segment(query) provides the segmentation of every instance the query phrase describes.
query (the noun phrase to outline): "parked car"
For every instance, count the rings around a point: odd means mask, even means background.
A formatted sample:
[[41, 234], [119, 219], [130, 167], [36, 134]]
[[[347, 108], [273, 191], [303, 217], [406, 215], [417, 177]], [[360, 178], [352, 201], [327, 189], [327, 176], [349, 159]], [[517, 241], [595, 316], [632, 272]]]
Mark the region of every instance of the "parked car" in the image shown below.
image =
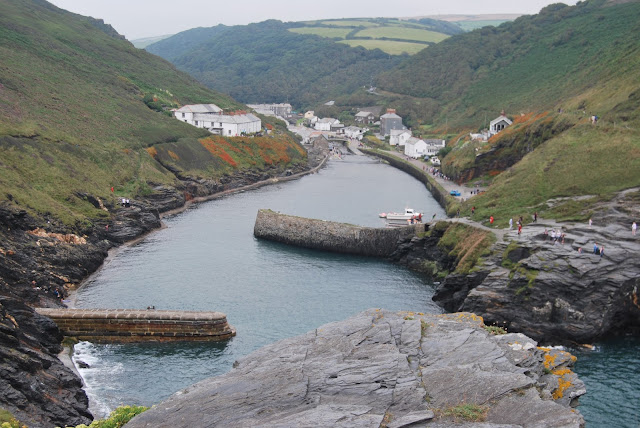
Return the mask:
[[461, 196], [461, 193], [457, 190], [451, 190], [450, 193], [450, 195], [455, 196]]
[[438, 157], [434, 156], [432, 156], [431, 159], [431, 163], [434, 165], [440, 165], [441, 163], [440, 159]]

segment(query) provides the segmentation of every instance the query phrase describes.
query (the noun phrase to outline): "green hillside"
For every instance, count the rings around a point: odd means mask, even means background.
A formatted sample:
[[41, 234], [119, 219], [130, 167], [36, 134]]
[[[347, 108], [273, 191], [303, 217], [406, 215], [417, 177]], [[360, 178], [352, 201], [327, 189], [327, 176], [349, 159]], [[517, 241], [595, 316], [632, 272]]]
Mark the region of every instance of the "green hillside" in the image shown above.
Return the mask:
[[315, 21], [296, 23], [289, 31], [299, 34], [316, 35], [322, 37], [330, 38], [353, 47], [360, 46], [370, 50], [379, 49], [391, 55], [407, 54], [412, 55], [431, 45], [439, 42], [454, 34], [463, 33], [462, 29], [457, 25], [431, 19], [413, 20], [404, 20], [385, 18], [351, 19]]
[[243, 26], [200, 28], [187, 31], [148, 46], [147, 50], [168, 60], [209, 87], [229, 94], [240, 101], [248, 103], [269, 102], [288, 102], [299, 108], [312, 106], [353, 92], [362, 87], [370, 85], [378, 74], [391, 69], [401, 61], [403, 56], [416, 53], [462, 31], [459, 27], [453, 24], [434, 20], [407, 21], [395, 19], [367, 19], [330, 20], [286, 23], [274, 20]]
[[[107, 200], [113, 197], [109, 189], [114, 186], [117, 194], [134, 196], [150, 193], [150, 183], [175, 183], [176, 177], [151, 157], [146, 149], [159, 144], [191, 145], [210, 134], [171, 118], [166, 109], [189, 103], [214, 103], [225, 109], [237, 109], [243, 106], [227, 96], [209, 90], [162, 59], [135, 48], [104, 23], [69, 13], [41, 0], [12, 0], [0, 2], [0, 151], [0, 203], [11, 203], [36, 215], [52, 215], [61, 219], [68, 225], [84, 224], [86, 218], [99, 218], [108, 214], [89, 203], [84, 195], [89, 194]], [[295, 149], [296, 143], [287, 137], [277, 143]], [[227, 171], [208, 168], [209, 176], [216, 177]], [[190, 165], [182, 165], [188, 176]], [[211, 153], [212, 163], [220, 157]], [[301, 158], [301, 154], [295, 154], [290, 161]]]
[[[617, 191], [640, 186], [640, 38], [640, 2], [607, 2], [603, 0], [589, 0], [572, 7], [556, 4], [543, 9], [540, 14], [522, 17], [498, 27], [489, 27], [452, 37], [408, 59], [396, 69], [380, 76], [378, 86], [386, 105], [395, 108], [416, 133], [447, 136], [452, 151], [444, 158], [443, 171], [459, 181], [479, 180], [491, 185], [486, 193], [466, 203], [475, 205], [480, 216], [498, 215], [506, 221], [507, 215], [530, 214], [535, 210], [545, 216], [560, 218], [586, 218], [600, 204], [612, 198]], [[499, 115], [503, 108], [515, 123], [486, 142], [471, 141], [468, 133], [478, 131]], [[546, 200], [566, 197], [559, 203], [547, 205]], [[600, 118], [595, 125], [588, 119], [594, 115]], [[342, 101], [346, 106], [351, 102], [348, 98]], [[575, 198], [581, 195], [592, 195], [588, 198]]]
[[[192, 48], [177, 58], [166, 57], [179, 67], [209, 87], [229, 94], [240, 101], [249, 103], [266, 102], [288, 102], [298, 107], [326, 101], [341, 94], [353, 92], [358, 88], [369, 84], [373, 76], [398, 64], [402, 57], [389, 55], [379, 50], [368, 50], [361, 48], [352, 48], [327, 38], [290, 32], [292, 25], [273, 20], [250, 25], [230, 27], [201, 43], [194, 42]], [[165, 47], [172, 49], [175, 45], [175, 37], [187, 37], [180, 34], [150, 46], [148, 50], [165, 57]]]
[[[501, 109], [517, 113], [566, 107], [583, 94], [589, 98], [589, 103], [584, 107], [594, 114], [602, 114], [627, 97], [633, 91], [639, 63], [640, 5], [636, 2], [606, 7], [603, 0], [582, 2], [574, 7], [557, 4], [543, 9], [540, 14], [522, 17], [498, 27], [487, 27], [451, 38], [410, 58], [396, 69], [380, 77], [378, 86], [389, 92], [425, 100], [432, 107], [427, 111], [414, 110], [408, 113], [415, 124], [444, 122], [446, 117], [448, 123], [478, 127], [483, 124], [485, 113], [494, 118]], [[609, 82], [616, 82], [613, 88], [606, 87]]]

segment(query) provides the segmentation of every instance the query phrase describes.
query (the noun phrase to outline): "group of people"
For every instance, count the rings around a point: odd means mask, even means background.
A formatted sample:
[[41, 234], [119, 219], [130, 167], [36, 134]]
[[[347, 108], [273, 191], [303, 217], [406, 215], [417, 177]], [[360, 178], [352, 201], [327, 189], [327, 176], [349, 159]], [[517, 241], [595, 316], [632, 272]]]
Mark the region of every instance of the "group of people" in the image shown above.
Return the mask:
[[129, 207], [131, 206], [130, 199], [126, 198], [122, 198], [121, 203], [122, 207]]
[[549, 240], [552, 240], [554, 245], [556, 245], [559, 241], [563, 246], [565, 242], [565, 236], [567, 235], [560, 230], [553, 229], [552, 228], [550, 232], [546, 227], [544, 233], [546, 238], [548, 236]]
[[429, 173], [433, 175], [434, 177], [444, 179], [442, 180], [448, 181], [451, 179], [450, 178], [443, 174], [440, 169], [433, 167], [432, 166], [429, 170]]

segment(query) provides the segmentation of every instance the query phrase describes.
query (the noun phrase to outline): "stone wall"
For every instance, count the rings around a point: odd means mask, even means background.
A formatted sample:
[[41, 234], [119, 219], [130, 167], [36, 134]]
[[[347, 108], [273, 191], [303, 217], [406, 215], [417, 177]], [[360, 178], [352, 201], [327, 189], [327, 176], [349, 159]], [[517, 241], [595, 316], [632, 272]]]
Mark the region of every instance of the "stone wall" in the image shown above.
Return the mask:
[[71, 336], [83, 340], [99, 343], [151, 341], [219, 341], [228, 339], [236, 335], [236, 330], [228, 324], [225, 314], [218, 312], [207, 312], [109, 309], [61, 309], [39, 308], [37, 312], [52, 319], [65, 336]]
[[358, 255], [382, 257], [389, 257], [397, 248], [399, 242], [411, 238], [420, 232], [424, 232], [427, 225], [421, 224], [395, 228], [377, 228], [363, 227], [342, 223], [314, 219], [310, 219], [282, 214], [269, 210], [259, 210], [254, 229], [254, 235], [258, 238], [266, 239], [292, 245], [308, 248]]
[[390, 165], [403, 171], [412, 176], [424, 184], [438, 203], [447, 211], [448, 215], [454, 215], [457, 207], [455, 198], [448, 194], [445, 189], [436, 182], [431, 176], [415, 166], [392, 155], [380, 151], [367, 149], [360, 149], [366, 154], [378, 157], [387, 161]]

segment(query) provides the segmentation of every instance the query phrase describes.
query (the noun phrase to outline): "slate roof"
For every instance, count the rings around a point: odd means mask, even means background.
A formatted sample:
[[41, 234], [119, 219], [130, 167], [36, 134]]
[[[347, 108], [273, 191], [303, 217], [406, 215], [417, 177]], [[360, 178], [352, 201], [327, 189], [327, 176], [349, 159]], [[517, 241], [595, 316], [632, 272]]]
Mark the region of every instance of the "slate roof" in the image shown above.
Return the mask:
[[260, 120], [258, 117], [250, 113], [240, 115], [218, 115], [212, 116], [209, 114], [194, 114], [193, 120], [204, 121], [216, 122], [227, 123], [234, 123], [238, 124], [255, 122], [259, 122]]
[[214, 113], [218, 113], [223, 112], [221, 108], [214, 104], [197, 104], [195, 105], [186, 105], [176, 110], [177, 112], [202, 113], [209, 114]]

